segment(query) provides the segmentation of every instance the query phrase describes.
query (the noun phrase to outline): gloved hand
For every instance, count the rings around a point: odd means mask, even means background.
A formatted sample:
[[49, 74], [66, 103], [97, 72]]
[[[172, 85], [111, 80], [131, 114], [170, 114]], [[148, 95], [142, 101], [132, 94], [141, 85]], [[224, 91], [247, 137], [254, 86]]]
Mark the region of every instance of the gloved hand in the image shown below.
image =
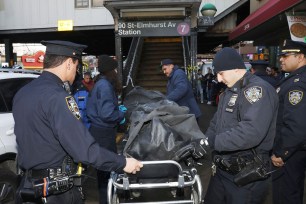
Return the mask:
[[193, 152], [192, 154], [195, 159], [198, 159], [203, 157], [208, 154], [209, 150], [209, 147], [207, 138], [203, 139], [198, 139], [192, 142], [191, 145], [193, 145]]
[[123, 105], [121, 105], [118, 107], [121, 112], [125, 113], [127, 110], [127, 108]]
[[126, 120], [127, 119], [123, 118], [120, 123], [120, 125], [124, 124]]

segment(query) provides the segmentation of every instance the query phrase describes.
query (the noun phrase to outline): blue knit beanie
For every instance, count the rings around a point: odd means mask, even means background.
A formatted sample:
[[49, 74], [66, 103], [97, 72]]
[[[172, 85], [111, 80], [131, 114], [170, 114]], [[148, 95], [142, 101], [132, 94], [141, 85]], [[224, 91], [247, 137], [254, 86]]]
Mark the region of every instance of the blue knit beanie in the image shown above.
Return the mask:
[[241, 57], [235, 49], [228, 47], [226, 47], [219, 51], [218, 51], [213, 61], [212, 66], [214, 67], [214, 71], [217, 72], [229, 70], [234, 69], [246, 69], [245, 65]]

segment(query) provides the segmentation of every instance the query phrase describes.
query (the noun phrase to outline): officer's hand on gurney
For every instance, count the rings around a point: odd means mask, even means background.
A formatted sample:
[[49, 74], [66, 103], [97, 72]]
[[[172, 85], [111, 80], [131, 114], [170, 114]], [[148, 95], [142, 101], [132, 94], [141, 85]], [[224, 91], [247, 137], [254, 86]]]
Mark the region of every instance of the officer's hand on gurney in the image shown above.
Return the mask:
[[199, 139], [195, 140], [190, 144], [193, 145], [193, 152], [192, 154], [195, 159], [198, 159], [203, 157], [208, 154], [209, 150], [209, 147], [207, 138], [203, 139]]
[[124, 169], [123, 170], [127, 173], [137, 174], [136, 173], [137, 171], [141, 171], [140, 170], [143, 166], [143, 164], [139, 161], [133, 158], [126, 158], [126, 165]]

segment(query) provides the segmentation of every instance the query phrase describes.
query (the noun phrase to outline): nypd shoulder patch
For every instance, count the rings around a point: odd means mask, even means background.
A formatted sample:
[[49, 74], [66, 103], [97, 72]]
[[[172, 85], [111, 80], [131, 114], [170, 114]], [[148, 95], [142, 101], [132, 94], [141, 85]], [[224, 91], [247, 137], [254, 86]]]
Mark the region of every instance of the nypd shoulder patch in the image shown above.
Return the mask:
[[77, 104], [75, 100], [72, 96], [68, 96], [64, 99], [66, 99], [66, 102], [69, 109], [77, 119], [80, 119], [81, 117], [81, 115]]
[[303, 95], [303, 91], [297, 90], [293, 90], [289, 92], [289, 101], [292, 105], [296, 105], [300, 102], [302, 101]]
[[252, 86], [254, 87], [247, 88], [244, 92], [244, 94], [247, 100], [252, 104], [258, 101], [262, 98], [262, 88], [258, 86]]

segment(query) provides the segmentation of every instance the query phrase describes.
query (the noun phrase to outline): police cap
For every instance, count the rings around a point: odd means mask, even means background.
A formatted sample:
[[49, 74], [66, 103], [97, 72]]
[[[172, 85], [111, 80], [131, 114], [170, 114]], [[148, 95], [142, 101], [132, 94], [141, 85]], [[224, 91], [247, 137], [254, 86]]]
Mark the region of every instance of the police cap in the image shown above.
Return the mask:
[[235, 69], [246, 69], [245, 65], [239, 53], [234, 49], [229, 47], [226, 47], [219, 51], [218, 51], [213, 61], [212, 65], [214, 68], [215, 72], [217, 72]]
[[258, 60], [250, 62], [251, 66], [256, 69], [265, 69], [269, 66], [269, 62], [262, 60]]
[[66, 41], [53, 40], [51, 41], [41, 41], [41, 45], [42, 44], [46, 46], [46, 55], [54, 55], [71, 57], [80, 59], [82, 55], [83, 50], [88, 47], [86, 45], [78, 44], [72, 42]]
[[279, 55], [285, 55], [289, 53], [295, 53], [300, 54], [298, 53], [306, 54], [306, 43], [298, 41], [293, 41], [289, 39], [288, 39], [286, 40], [285, 40], [281, 48], [281, 54]]

